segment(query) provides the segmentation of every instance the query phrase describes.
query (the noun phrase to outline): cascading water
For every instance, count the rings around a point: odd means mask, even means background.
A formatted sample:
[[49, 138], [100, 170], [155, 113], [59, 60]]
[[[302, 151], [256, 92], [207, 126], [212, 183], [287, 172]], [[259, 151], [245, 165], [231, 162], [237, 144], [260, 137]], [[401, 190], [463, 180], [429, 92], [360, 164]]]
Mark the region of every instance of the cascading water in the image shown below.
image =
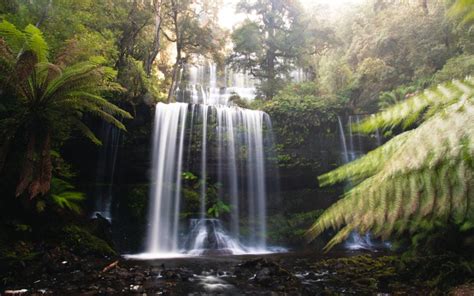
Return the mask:
[[[343, 163], [345, 164], [350, 162], [365, 154], [364, 148], [362, 144], [363, 138], [358, 134], [354, 135], [353, 130], [353, 124], [355, 123], [359, 124], [361, 117], [358, 115], [348, 117], [347, 125], [349, 131], [348, 135], [346, 135], [342, 119], [338, 117], [339, 132], [342, 154]], [[362, 235], [356, 232], [352, 232], [349, 237], [345, 242], [345, 246], [347, 249], [354, 250], [364, 249], [369, 250], [380, 246], [373, 241], [369, 233]], [[381, 138], [378, 130], [375, 135], [376, 139], [376, 145], [381, 146]], [[346, 136], [348, 137], [349, 144], [347, 144]], [[355, 142], [356, 140], [357, 147], [355, 147]]]
[[184, 132], [188, 106], [186, 103], [177, 103], [168, 105], [160, 103], [156, 106], [154, 130], [153, 133], [153, 152], [152, 161], [153, 165], [151, 199], [150, 199], [149, 222], [147, 235], [146, 250], [147, 253], [166, 253], [170, 254], [178, 252], [178, 241], [179, 215], [181, 192], [182, 163], [184, 146]]
[[[192, 255], [262, 253], [268, 252], [266, 241], [266, 199], [270, 191], [267, 185], [268, 180], [278, 175], [272, 170], [277, 168], [272, 163], [273, 138], [270, 118], [266, 113], [232, 106], [229, 100], [229, 90], [225, 87], [218, 88], [217, 68], [212, 63], [206, 67], [193, 67], [189, 68], [189, 84], [184, 88], [188, 95], [178, 92], [178, 98], [192, 103], [157, 104], [154, 124], [152, 164], [153, 168], [149, 215], [145, 253], [137, 256], [143, 258], [177, 256], [185, 254]], [[186, 163], [186, 169], [193, 169], [191, 164], [196, 157], [196, 141], [200, 142], [199, 169], [194, 164], [194, 172], [199, 172], [199, 213], [188, 223], [179, 218], [181, 212], [183, 163]], [[219, 182], [217, 200], [229, 204], [230, 211], [225, 221], [210, 217], [209, 208], [208, 183], [212, 178]]]
[[99, 151], [98, 164], [96, 174], [96, 179], [97, 187], [95, 208], [91, 218], [96, 218], [97, 214], [110, 221], [112, 220], [111, 208], [113, 197], [113, 188], [118, 150], [121, 137], [121, 133], [119, 129], [108, 123], [104, 122], [101, 127], [100, 134], [103, 143]]

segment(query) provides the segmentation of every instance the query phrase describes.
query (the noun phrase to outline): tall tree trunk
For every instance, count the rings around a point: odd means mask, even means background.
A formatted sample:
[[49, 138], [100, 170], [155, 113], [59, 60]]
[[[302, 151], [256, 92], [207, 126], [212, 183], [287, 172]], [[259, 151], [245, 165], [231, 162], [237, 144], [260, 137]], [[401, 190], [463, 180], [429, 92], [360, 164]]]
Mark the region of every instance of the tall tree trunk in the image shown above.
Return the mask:
[[154, 3], [154, 38], [151, 49], [145, 60], [144, 66], [146, 74], [150, 77], [153, 64], [157, 56], [160, 51], [160, 34], [162, 18], [161, 17], [161, 1], [155, 0]]
[[52, 0], [49, 0], [47, 5], [44, 8], [41, 16], [39, 20], [38, 21], [35, 26], [38, 28], [41, 26], [44, 21], [48, 18], [49, 10], [51, 9], [52, 5]]
[[179, 73], [182, 61], [182, 42], [180, 29], [178, 21], [179, 8], [176, 2], [172, 1], [172, 10], [173, 14], [172, 16], [175, 33], [176, 41], [176, 60], [173, 69], [171, 86], [170, 87], [168, 95], [168, 103], [170, 103], [175, 95], [175, 91], [177, 86]]
[[181, 53], [178, 53], [175, 64], [174, 63], [172, 75], [172, 80], [168, 95], [168, 103], [171, 103], [172, 100], [175, 95], [175, 93], [177, 86], [179, 78], [179, 74], [181, 67], [182, 62]]
[[38, 137], [38, 135], [33, 132], [29, 133], [28, 142], [25, 158], [24, 158], [20, 174], [20, 178], [16, 190], [16, 197], [26, 193], [29, 198], [32, 199], [40, 195], [44, 195], [49, 193], [52, 175], [51, 150], [51, 135], [48, 130], [44, 136], [45, 137]]

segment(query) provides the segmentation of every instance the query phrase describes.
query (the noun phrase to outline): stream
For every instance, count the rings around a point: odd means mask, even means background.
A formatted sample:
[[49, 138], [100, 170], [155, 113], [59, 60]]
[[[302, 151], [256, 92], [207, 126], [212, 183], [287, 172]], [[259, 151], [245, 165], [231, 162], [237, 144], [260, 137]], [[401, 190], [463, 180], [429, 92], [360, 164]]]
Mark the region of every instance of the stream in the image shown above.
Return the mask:
[[314, 251], [263, 255], [252, 255], [206, 256], [148, 260], [129, 260], [123, 259], [106, 261], [89, 258], [72, 257], [61, 261], [58, 257], [57, 266], [50, 264], [43, 271], [25, 276], [16, 281], [15, 287], [9, 287], [4, 291], [4, 295], [332, 295], [336, 294], [353, 295], [370, 295], [412, 294], [420, 291], [416, 285], [403, 281], [393, 268], [393, 257], [387, 254], [362, 252], [349, 252], [340, 250], [326, 255]]

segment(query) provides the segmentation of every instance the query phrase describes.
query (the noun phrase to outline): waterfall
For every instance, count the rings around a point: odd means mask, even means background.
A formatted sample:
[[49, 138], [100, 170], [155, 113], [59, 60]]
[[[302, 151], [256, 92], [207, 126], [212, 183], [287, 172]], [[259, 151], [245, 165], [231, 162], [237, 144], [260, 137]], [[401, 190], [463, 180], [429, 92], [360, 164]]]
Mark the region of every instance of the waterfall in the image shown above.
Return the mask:
[[[220, 82], [215, 64], [209, 63], [206, 68], [192, 67], [188, 69], [189, 83], [185, 88], [188, 92], [178, 96], [183, 102], [156, 105], [153, 136], [152, 177], [145, 254], [139, 255], [145, 258], [187, 255], [264, 253], [268, 251], [266, 240], [267, 234], [266, 218], [267, 212], [267, 196], [276, 192], [278, 185], [269, 187], [267, 183], [277, 177], [276, 166], [272, 163], [273, 139], [270, 117], [265, 112], [235, 107], [229, 101], [230, 93], [227, 87], [218, 87]], [[182, 182], [183, 166], [199, 176], [199, 212], [188, 222], [180, 217], [182, 202]], [[211, 201], [209, 190], [216, 180], [219, 184], [217, 188], [217, 201], [227, 204], [230, 209], [228, 214], [224, 220], [211, 217], [208, 213]], [[199, 156], [193, 151], [200, 142]], [[227, 73], [234, 80], [239, 75]]]
[[342, 149], [343, 158], [344, 162], [343, 163], [345, 164], [349, 162], [349, 155], [346, 141], [343, 124], [341, 119], [338, 115], [338, 119], [339, 133]]
[[178, 251], [177, 238], [179, 225], [179, 218], [175, 213], [179, 212], [181, 191], [182, 159], [184, 143], [184, 131], [186, 120], [188, 104], [182, 103], [166, 104], [158, 103], [156, 107], [154, 128], [153, 135], [153, 150], [152, 161], [153, 165], [152, 178], [152, 186], [150, 200], [149, 221], [146, 246], [146, 252], [151, 253], [174, 253]]
[[[338, 116], [338, 123], [340, 140], [343, 159], [343, 163], [345, 164], [355, 160], [364, 154], [364, 149], [362, 141], [363, 140], [360, 134], [354, 135], [353, 130], [353, 123], [360, 124], [361, 117], [358, 115], [348, 117], [347, 125], [349, 131], [348, 136], [344, 129], [344, 125], [341, 118]], [[378, 245], [373, 241], [369, 233], [362, 235], [356, 232], [352, 232], [348, 238], [345, 243], [346, 248], [351, 250], [366, 249], [372, 249]], [[377, 146], [381, 146], [381, 139], [379, 131], [376, 131], [375, 137]], [[347, 145], [346, 136], [349, 138], [349, 145]], [[357, 149], [355, 149], [354, 142], [357, 141]]]
[[298, 68], [290, 72], [290, 76], [292, 81], [296, 83], [300, 83], [304, 82], [308, 80], [306, 74], [302, 68]]
[[207, 134], [208, 112], [208, 105], [200, 105], [202, 112], [202, 138], [201, 143], [202, 147], [201, 152], [201, 190], [200, 213], [200, 219], [204, 219], [206, 215], [206, 209], [205, 202], [206, 204], [207, 184]]
[[103, 143], [99, 151], [98, 164], [96, 174], [96, 179], [97, 187], [95, 209], [92, 215], [93, 219], [98, 214], [110, 221], [112, 220], [111, 208], [113, 197], [113, 189], [118, 149], [121, 137], [121, 133], [119, 129], [109, 123], [103, 122], [100, 132], [100, 137]]

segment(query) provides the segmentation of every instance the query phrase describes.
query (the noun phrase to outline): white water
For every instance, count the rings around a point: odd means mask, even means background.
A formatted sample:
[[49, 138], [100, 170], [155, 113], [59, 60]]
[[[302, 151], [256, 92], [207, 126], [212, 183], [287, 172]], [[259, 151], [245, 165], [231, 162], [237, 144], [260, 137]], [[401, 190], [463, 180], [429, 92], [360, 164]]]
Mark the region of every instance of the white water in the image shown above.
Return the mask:
[[111, 222], [112, 218], [111, 207], [113, 199], [113, 189], [116, 165], [119, 143], [120, 143], [121, 133], [119, 129], [112, 125], [104, 122], [101, 127], [100, 136], [102, 140], [102, 145], [99, 151], [98, 164], [96, 174], [96, 183], [98, 184], [97, 188], [95, 209], [92, 215], [92, 218], [96, 218], [97, 213], [98, 214]]
[[151, 198], [150, 200], [149, 221], [146, 246], [146, 252], [151, 254], [158, 253], [174, 253], [178, 251], [177, 237], [179, 226], [179, 217], [173, 214], [179, 212], [181, 191], [182, 159], [184, 140], [184, 130], [188, 105], [184, 103], [177, 103], [169, 105], [158, 103], [156, 107], [153, 137], [153, 152], [152, 161], [153, 165]]
[[[278, 176], [271, 168], [276, 168], [267, 160], [273, 149], [273, 140], [270, 117], [264, 112], [236, 107], [229, 102], [230, 93], [229, 88], [219, 86], [216, 65], [210, 64], [206, 67], [190, 67], [188, 91], [178, 95], [180, 100], [192, 103], [157, 104], [153, 137], [152, 178], [153, 185], [150, 195], [150, 206], [145, 253], [129, 257], [141, 259], [202, 255], [209, 254], [233, 254], [266, 253], [270, 252], [267, 246], [266, 203], [269, 192], [266, 179]], [[200, 191], [199, 212], [189, 225], [180, 217], [181, 193], [183, 166], [183, 155], [187, 154], [184, 161], [187, 170], [193, 168], [190, 163], [193, 153], [192, 144], [197, 138], [201, 142], [199, 168], [194, 168], [194, 173], [200, 176]], [[218, 199], [230, 205], [229, 218], [225, 221], [210, 218], [208, 214], [208, 188], [211, 181], [218, 181], [221, 185], [218, 191]], [[238, 75], [227, 73], [226, 78], [237, 79]], [[242, 232], [241, 223], [245, 223], [246, 231]], [[245, 88], [233, 87], [233, 89], [249, 89], [248, 84]], [[270, 190], [276, 192], [276, 187]], [[190, 145], [185, 149], [184, 144]]]

